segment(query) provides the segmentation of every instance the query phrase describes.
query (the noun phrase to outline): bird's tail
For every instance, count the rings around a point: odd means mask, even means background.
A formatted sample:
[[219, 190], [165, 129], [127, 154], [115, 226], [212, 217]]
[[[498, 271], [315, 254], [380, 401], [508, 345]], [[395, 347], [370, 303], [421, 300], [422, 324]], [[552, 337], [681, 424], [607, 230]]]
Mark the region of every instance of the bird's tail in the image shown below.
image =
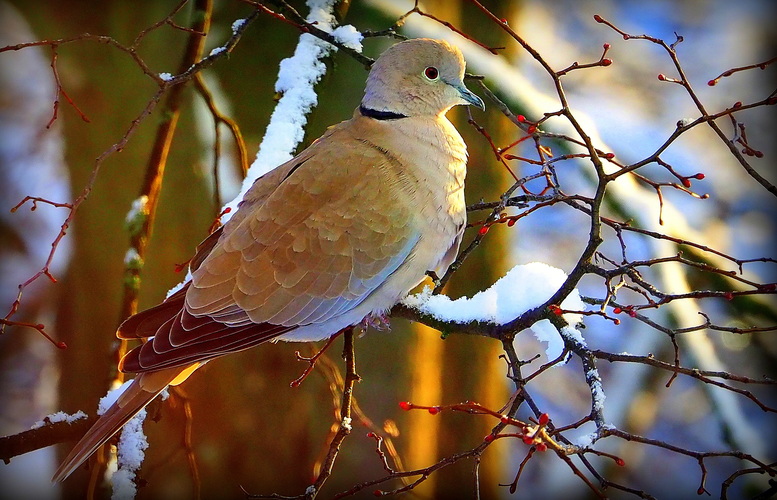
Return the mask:
[[87, 432], [71, 451], [57, 470], [52, 480], [56, 482], [63, 481], [78, 467], [115, 434], [133, 417], [156, 397], [163, 390], [169, 385], [181, 382], [184, 375], [188, 376], [196, 366], [175, 367], [153, 372], [147, 372], [139, 374], [119, 398], [97, 421]]

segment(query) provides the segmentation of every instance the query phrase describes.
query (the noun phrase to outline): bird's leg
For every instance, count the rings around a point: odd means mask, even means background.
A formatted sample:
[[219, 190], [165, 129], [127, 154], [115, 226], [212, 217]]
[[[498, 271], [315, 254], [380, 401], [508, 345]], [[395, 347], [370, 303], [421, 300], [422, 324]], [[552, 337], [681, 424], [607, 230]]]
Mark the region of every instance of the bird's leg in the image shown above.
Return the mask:
[[391, 329], [390, 320], [385, 313], [377, 313], [373, 312], [364, 317], [361, 322], [360, 325], [362, 332], [366, 332], [367, 328], [371, 327], [379, 331], [386, 331]]

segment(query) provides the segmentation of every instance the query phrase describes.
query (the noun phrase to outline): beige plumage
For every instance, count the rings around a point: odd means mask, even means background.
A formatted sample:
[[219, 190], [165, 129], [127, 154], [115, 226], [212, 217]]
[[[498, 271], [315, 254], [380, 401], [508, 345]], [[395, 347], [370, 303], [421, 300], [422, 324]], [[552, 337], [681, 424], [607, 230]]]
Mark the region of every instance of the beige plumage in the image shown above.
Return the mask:
[[119, 365], [122, 370], [138, 374], [128, 389], [83, 437], [56, 472], [54, 480], [63, 480], [168, 385], [180, 383], [204, 361], [273, 339], [308, 341], [324, 339], [368, 317], [386, 312], [424, 278], [429, 269], [441, 276], [455, 257], [465, 225], [464, 185], [466, 156], [465, 143], [444, 114], [456, 104], [474, 104], [483, 108], [483, 102], [463, 85], [464, 61], [460, 51], [446, 42], [418, 38], [395, 45], [380, 55], [369, 73], [364, 98], [351, 119], [334, 126], [298, 156], [257, 180], [230, 221], [200, 245], [191, 265], [193, 277], [190, 283], [158, 306], [131, 317], [119, 327], [119, 338], [154, 338], [126, 355]]

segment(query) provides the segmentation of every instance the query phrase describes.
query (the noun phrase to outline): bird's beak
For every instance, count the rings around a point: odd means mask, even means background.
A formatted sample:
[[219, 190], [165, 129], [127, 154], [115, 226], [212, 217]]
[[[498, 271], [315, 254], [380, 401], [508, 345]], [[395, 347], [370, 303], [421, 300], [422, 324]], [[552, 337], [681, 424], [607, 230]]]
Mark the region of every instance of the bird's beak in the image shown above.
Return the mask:
[[458, 85], [453, 85], [458, 92], [460, 96], [465, 102], [467, 104], [473, 105], [478, 107], [485, 112], [485, 105], [483, 100], [478, 96], [465, 87], [463, 83]]

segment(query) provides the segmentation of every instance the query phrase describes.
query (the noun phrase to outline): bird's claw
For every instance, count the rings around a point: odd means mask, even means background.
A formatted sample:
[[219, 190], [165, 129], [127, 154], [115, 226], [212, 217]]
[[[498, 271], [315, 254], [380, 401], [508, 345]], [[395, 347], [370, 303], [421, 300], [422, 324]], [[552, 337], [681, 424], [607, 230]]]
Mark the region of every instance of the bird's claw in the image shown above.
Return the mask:
[[382, 313], [371, 313], [364, 317], [360, 324], [361, 329], [364, 332], [370, 327], [379, 331], [386, 331], [391, 329], [390, 320], [386, 314]]

